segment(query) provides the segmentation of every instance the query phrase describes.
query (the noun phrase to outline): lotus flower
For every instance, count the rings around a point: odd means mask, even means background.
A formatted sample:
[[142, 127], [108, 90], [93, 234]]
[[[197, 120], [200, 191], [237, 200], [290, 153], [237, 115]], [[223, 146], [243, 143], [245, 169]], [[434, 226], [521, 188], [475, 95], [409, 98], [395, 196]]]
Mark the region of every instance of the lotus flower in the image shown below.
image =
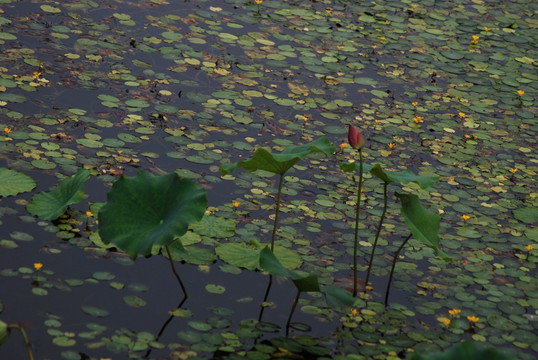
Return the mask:
[[348, 141], [351, 146], [355, 149], [361, 149], [364, 145], [365, 141], [362, 135], [356, 128], [351, 125], [349, 125], [348, 134]]

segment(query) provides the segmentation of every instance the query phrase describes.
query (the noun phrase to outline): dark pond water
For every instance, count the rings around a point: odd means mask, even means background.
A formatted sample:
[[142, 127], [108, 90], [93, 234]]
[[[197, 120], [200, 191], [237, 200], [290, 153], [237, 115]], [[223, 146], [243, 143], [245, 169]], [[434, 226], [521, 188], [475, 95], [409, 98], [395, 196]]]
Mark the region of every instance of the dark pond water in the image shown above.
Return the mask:
[[[410, 353], [440, 351], [467, 338], [526, 360], [536, 358], [538, 305], [537, 276], [536, 146], [537, 36], [534, 3], [401, 1], [360, 2], [334, 1], [245, 1], [18, 1], [0, 0], [0, 167], [22, 172], [37, 181], [35, 190], [0, 198], [0, 322], [24, 325], [36, 359], [211, 358], [363, 358], [396, 359]], [[233, 181], [220, 176], [219, 165], [249, 158], [255, 148], [265, 146], [275, 152], [325, 136], [338, 148], [332, 157], [315, 156], [302, 160], [285, 178], [278, 244], [293, 250], [303, 258], [301, 269], [317, 275], [323, 285], [350, 286], [356, 181], [339, 169], [338, 162], [355, 160], [358, 154], [345, 144], [350, 122], [366, 136], [365, 160], [393, 169], [440, 175], [440, 180], [427, 192], [410, 183], [402, 191], [417, 193], [427, 207], [441, 214], [441, 247], [455, 262], [446, 263], [418, 241], [410, 240], [397, 265], [388, 309], [382, 306], [392, 257], [407, 232], [392, 192], [403, 188], [391, 184], [391, 200], [373, 263], [372, 292], [362, 293], [353, 314], [334, 311], [317, 294], [302, 294], [288, 335], [285, 327], [296, 292], [293, 282], [275, 277], [266, 303], [262, 305], [269, 279], [263, 272], [243, 269], [217, 258], [214, 248], [224, 243], [269, 242], [277, 185], [275, 177], [236, 170]], [[185, 302], [165, 256], [132, 261], [120, 252], [104, 249], [98, 239], [95, 213], [119, 174], [134, 175], [141, 169], [157, 175], [175, 171], [207, 189], [210, 219], [223, 221], [192, 236], [210, 258], [177, 266], [190, 295]], [[36, 193], [47, 190], [82, 167], [91, 170], [83, 201], [71, 207], [66, 215], [53, 222], [33, 218], [25, 207]], [[381, 183], [367, 174], [360, 228], [359, 269], [363, 279], [384, 200]], [[20, 335], [14, 330], [0, 348], [0, 359], [22, 359], [28, 357]], [[33, 264], [44, 264], [37, 274]], [[479, 317], [475, 325], [467, 316]]]

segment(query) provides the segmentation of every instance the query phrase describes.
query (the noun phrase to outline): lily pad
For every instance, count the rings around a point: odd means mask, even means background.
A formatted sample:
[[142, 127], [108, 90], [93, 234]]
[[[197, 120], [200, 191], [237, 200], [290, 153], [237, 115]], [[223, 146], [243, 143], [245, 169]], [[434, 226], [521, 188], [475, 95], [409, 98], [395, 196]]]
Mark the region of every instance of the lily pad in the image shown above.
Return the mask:
[[35, 181], [30, 177], [20, 172], [2, 167], [0, 169], [0, 196], [4, 196], [3, 197], [16, 195], [20, 193], [31, 191], [36, 185]]
[[[215, 252], [221, 259], [232, 265], [252, 270], [259, 269], [260, 267], [259, 258], [261, 249], [261, 245], [257, 244], [252, 244], [248, 245], [244, 243], [225, 243], [216, 247]], [[275, 254], [286, 269], [297, 269], [302, 263], [302, 259], [295, 251], [276, 245], [274, 249]]]

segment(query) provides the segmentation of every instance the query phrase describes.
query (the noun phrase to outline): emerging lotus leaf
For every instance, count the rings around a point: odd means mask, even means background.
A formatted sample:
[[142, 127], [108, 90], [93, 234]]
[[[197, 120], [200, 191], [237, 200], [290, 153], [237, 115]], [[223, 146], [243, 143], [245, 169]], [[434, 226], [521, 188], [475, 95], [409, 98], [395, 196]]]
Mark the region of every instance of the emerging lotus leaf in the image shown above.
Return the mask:
[[402, 184], [406, 184], [410, 182], [416, 182], [423, 190], [428, 188], [440, 178], [436, 175], [414, 175], [411, 171], [407, 170], [395, 172], [396, 171], [391, 171], [383, 170], [379, 164], [376, 164], [368, 171], [372, 174], [379, 178], [385, 182], [396, 182]]
[[141, 170], [135, 177], [122, 177], [116, 181], [107, 196], [108, 200], [99, 212], [99, 232], [104, 244], [112, 243], [134, 258], [138, 255], [150, 256], [153, 245], [167, 246], [176, 238], [186, 233], [189, 225], [198, 221], [202, 218], [207, 206], [206, 192], [189, 179], [180, 179], [176, 173], [172, 173], [161, 176], [155, 176]]
[[449, 261], [452, 259], [439, 249], [438, 245], [440, 241], [438, 233], [440, 225], [440, 216], [424, 208], [419, 200], [418, 196], [411, 194], [406, 194], [396, 193], [395, 195], [400, 199], [402, 204], [401, 208], [401, 212], [404, 218], [405, 223], [415, 238], [424, 244], [432, 248], [439, 256], [445, 260]]
[[323, 137], [312, 142], [297, 146], [292, 146], [288, 147], [279, 154], [274, 154], [263, 148], [258, 148], [250, 160], [242, 161], [235, 163], [221, 166], [221, 174], [225, 175], [232, 172], [237, 168], [243, 168], [250, 173], [257, 170], [264, 170], [276, 174], [282, 175], [300, 160], [311, 153], [321, 152], [327, 155], [332, 155], [334, 152], [334, 147], [327, 138]]
[[69, 205], [77, 203], [81, 201], [84, 195], [84, 182], [89, 178], [90, 172], [84, 169], [79, 169], [74, 177], [68, 177], [59, 182], [57, 186], [50, 192], [42, 192], [35, 194], [31, 201], [27, 206], [27, 210], [33, 215], [45, 220], [55, 220], [64, 213]]

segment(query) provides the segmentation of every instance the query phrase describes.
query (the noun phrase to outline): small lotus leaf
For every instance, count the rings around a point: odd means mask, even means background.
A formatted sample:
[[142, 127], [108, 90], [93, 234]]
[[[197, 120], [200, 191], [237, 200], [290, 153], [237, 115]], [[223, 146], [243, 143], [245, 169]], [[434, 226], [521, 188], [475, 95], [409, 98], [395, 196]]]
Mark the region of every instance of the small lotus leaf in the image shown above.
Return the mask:
[[[259, 245], [239, 243], [225, 243], [216, 247], [215, 252], [222, 260], [232, 265], [252, 270], [260, 268], [259, 258], [260, 256], [260, 249]], [[296, 252], [284, 247], [276, 245], [274, 251], [283, 265], [287, 269], [294, 269], [299, 267], [302, 262], [301, 257]]]
[[35, 188], [36, 184], [34, 180], [30, 177], [20, 172], [2, 167], [0, 170], [0, 196], [6, 197], [7, 196], [17, 195], [19, 193], [30, 191]]
[[188, 230], [188, 226], [202, 218], [207, 206], [206, 191], [187, 179], [180, 179], [177, 174], [172, 173], [161, 176], [155, 176], [141, 170], [135, 177], [122, 177], [116, 181], [108, 194], [108, 201], [101, 209], [98, 216], [100, 236], [105, 244], [113, 243], [134, 258], [138, 255], [150, 256], [153, 245], [165, 246], [171, 243], [175, 237], [182, 236]]
[[79, 169], [74, 177], [66, 178], [59, 182], [57, 186], [50, 192], [42, 192], [35, 195], [32, 200], [27, 206], [27, 210], [33, 215], [45, 220], [55, 220], [64, 213], [69, 205], [80, 202], [84, 195], [84, 182], [89, 178], [90, 172], [84, 169]]
[[221, 174], [225, 175], [240, 167], [244, 168], [246, 171], [251, 172], [258, 170], [264, 170], [276, 174], [282, 175], [304, 157], [312, 153], [321, 152], [327, 155], [332, 155], [334, 152], [334, 147], [327, 138], [323, 137], [312, 142], [298, 146], [289, 146], [279, 154], [273, 154], [265, 148], [258, 148], [254, 155], [250, 160], [242, 161], [232, 164], [221, 166]]
[[325, 294], [326, 299], [327, 303], [331, 308], [339, 310], [344, 310], [349, 308], [353, 306], [357, 301], [350, 292], [337, 286], [331, 285], [329, 286], [323, 286], [320, 288], [321, 292]]
[[424, 244], [434, 249], [437, 254], [444, 259], [449, 261], [450, 257], [437, 248], [440, 240], [438, 233], [440, 225], [440, 216], [432, 212], [425, 209], [420, 202], [418, 196], [411, 194], [406, 194], [396, 193], [396, 196], [400, 199], [402, 204], [401, 208], [401, 212], [404, 218], [406, 224], [415, 238]]
[[311, 274], [307, 274], [300, 272], [289, 270], [284, 267], [270, 249], [266, 246], [260, 253], [260, 257], [259, 259], [261, 268], [273, 275], [288, 277], [292, 280], [299, 291], [320, 291], [318, 280], [316, 275]]
[[369, 171], [369, 172], [382, 180], [387, 183], [392, 182], [396, 182], [402, 184], [406, 184], [410, 182], [416, 182], [423, 189], [427, 189], [434, 183], [439, 180], [439, 176], [435, 175], [426, 175], [422, 176], [413, 174], [411, 171], [407, 170], [397, 172], [393, 171], [387, 171], [382, 169], [380, 164], [375, 164]]

